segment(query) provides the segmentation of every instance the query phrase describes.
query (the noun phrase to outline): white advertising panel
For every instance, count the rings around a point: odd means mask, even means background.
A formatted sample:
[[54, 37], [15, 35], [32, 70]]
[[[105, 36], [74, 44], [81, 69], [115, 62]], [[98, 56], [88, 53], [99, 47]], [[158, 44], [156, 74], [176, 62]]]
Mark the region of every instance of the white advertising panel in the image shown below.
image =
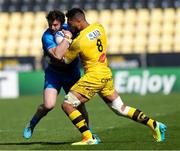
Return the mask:
[[0, 71], [0, 98], [15, 98], [19, 96], [19, 90], [18, 77], [18, 73], [14, 71]]

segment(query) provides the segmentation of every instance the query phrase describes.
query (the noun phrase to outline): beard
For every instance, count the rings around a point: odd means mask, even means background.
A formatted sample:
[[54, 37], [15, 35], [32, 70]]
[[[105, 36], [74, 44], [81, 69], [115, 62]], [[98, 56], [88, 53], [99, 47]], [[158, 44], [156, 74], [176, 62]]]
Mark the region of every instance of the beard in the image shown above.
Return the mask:
[[72, 32], [74, 34], [79, 33], [81, 31], [76, 27], [72, 27], [71, 29], [70, 27], [70, 32]]

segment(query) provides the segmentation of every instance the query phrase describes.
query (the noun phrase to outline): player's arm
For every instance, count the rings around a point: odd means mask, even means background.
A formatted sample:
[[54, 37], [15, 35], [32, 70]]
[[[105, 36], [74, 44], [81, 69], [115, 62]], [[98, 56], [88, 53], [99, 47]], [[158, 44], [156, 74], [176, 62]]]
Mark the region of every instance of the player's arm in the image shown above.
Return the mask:
[[69, 47], [71, 48], [67, 50], [64, 56], [64, 61], [66, 64], [70, 64], [73, 60], [77, 58], [79, 54], [79, 50], [81, 49], [71, 49], [74, 47]]
[[63, 37], [62, 43], [61, 41], [61, 45], [60, 43], [57, 47], [51, 48], [49, 50], [50, 54], [55, 58], [59, 60], [62, 60], [64, 55], [67, 50], [69, 46], [69, 42], [65, 39]]
[[[59, 41], [57, 46], [55, 48], [51, 48], [51, 49], [50, 51], [53, 56], [59, 60], [62, 60], [64, 55], [69, 47], [72, 41], [71, 39], [72, 35], [71, 32], [67, 31], [68, 30], [63, 30], [64, 37], [63, 35], [62, 41]], [[55, 38], [57, 42], [57, 40], [58, 36], [57, 38], [55, 34]]]
[[47, 35], [43, 36], [42, 40], [43, 46], [48, 53], [50, 55], [54, 58], [56, 58], [58, 60], [62, 60], [63, 56], [65, 52], [69, 46], [70, 41], [67, 38], [62, 32], [59, 32], [57, 36], [56, 43], [53, 36], [51, 35]]

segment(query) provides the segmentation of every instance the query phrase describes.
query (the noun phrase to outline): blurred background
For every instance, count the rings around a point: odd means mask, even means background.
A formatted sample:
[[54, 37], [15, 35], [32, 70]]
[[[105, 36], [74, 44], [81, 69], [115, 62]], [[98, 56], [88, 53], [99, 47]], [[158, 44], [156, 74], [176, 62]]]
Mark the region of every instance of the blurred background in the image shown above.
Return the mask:
[[[108, 39], [108, 49], [107, 53], [110, 67], [112, 68], [115, 81], [115, 86], [118, 92], [131, 93], [133, 92], [142, 94], [163, 92], [164, 94], [168, 94], [172, 91], [180, 91], [180, 80], [179, 82], [180, 73], [180, 0], [94, 0], [0, 0], [0, 97], [10, 96], [10, 88], [15, 93], [14, 96], [17, 96], [27, 94], [40, 94], [43, 86], [43, 71], [44, 63], [42, 57], [43, 53], [41, 43], [41, 38], [42, 34], [47, 27], [45, 16], [49, 10], [58, 9], [65, 12], [72, 7], [79, 7], [85, 10], [87, 18], [90, 23], [100, 22], [105, 27]], [[15, 86], [12, 82], [17, 83]]]
[[[144, 150], [175, 150], [180, 149], [180, 128], [179, 123], [180, 105], [179, 101], [180, 95], [180, 0], [0, 0], [0, 150], [53, 150], [66, 149], [73, 150], [81, 149], [88, 150], [110, 150], [114, 149], [125, 150]], [[38, 104], [42, 103], [42, 97], [44, 78], [43, 67], [44, 69], [44, 62], [42, 58], [43, 52], [41, 44], [41, 37], [47, 26], [45, 15], [52, 9], [59, 9], [64, 12], [73, 7], [79, 7], [85, 10], [89, 23], [99, 22], [105, 27], [108, 39], [108, 48], [107, 53], [109, 64], [112, 70], [113, 74], [115, 88], [121, 95], [122, 100], [131, 106], [142, 109], [146, 113], [155, 119], [166, 124], [168, 128], [167, 141], [161, 144], [155, 142], [144, 126], [140, 128], [138, 124], [134, 124], [127, 120], [120, 119], [111, 113], [104, 104], [104, 102], [97, 96], [87, 103], [87, 107], [93, 129], [98, 135], [102, 139], [103, 143], [96, 146], [74, 147], [68, 144], [79, 139], [80, 135], [72, 125], [60, 108], [65, 94], [59, 95], [58, 102], [55, 109], [39, 124], [32, 139], [27, 141], [22, 138], [22, 132], [26, 124], [30, 119], [36, 109]]]

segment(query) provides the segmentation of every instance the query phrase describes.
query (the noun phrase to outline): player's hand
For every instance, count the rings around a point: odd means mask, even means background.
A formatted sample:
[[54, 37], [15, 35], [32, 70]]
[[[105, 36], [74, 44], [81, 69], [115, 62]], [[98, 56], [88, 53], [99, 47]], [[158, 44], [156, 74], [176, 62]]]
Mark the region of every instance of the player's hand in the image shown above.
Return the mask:
[[72, 38], [72, 33], [70, 31], [62, 29], [62, 33], [63, 33], [65, 38], [70, 39]]

